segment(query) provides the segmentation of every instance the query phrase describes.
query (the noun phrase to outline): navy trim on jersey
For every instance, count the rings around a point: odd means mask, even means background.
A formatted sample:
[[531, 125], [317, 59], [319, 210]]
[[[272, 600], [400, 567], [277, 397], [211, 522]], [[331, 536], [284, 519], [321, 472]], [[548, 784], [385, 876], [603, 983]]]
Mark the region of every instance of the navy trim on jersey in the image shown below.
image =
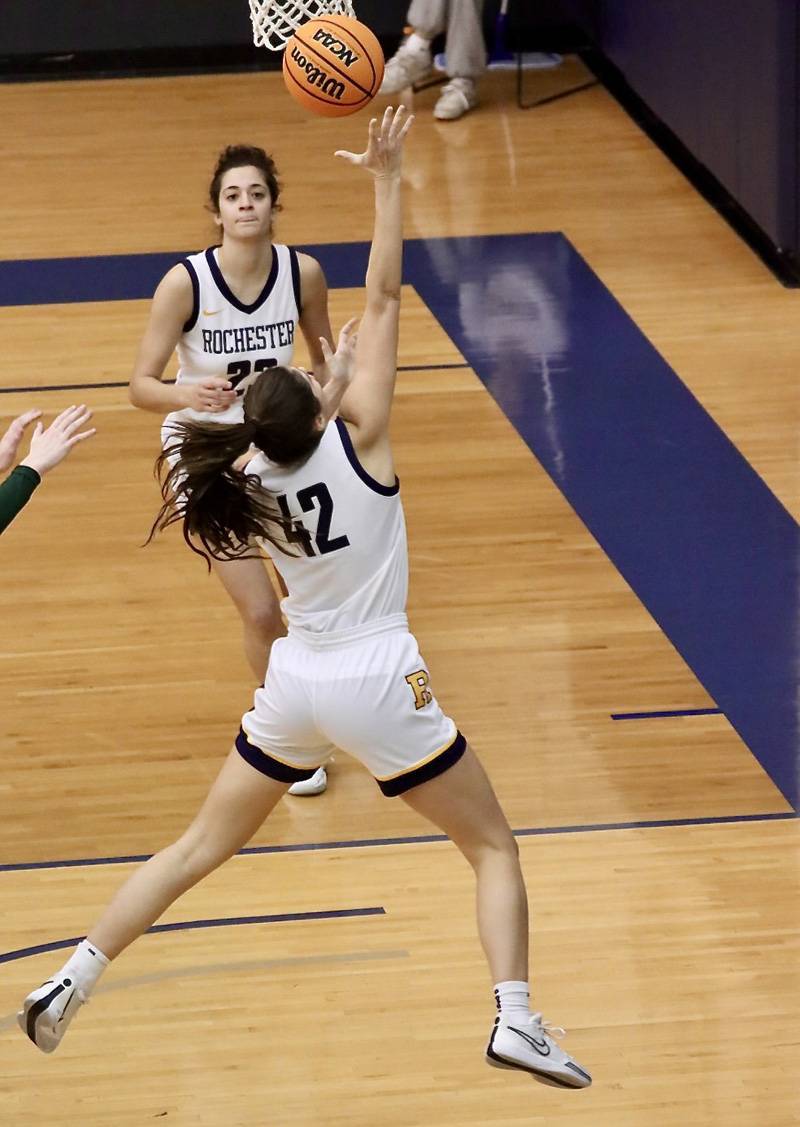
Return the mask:
[[419, 785], [441, 775], [456, 763], [463, 755], [467, 746], [465, 737], [458, 731], [454, 741], [437, 756], [433, 759], [414, 769], [388, 780], [376, 780], [383, 794], [388, 797], [398, 796]]
[[299, 262], [297, 251], [292, 247], [287, 247], [290, 257], [293, 287], [298, 314], [298, 320], [302, 315], [303, 310]]
[[232, 292], [228, 286], [218, 264], [214, 252], [216, 247], [207, 248], [205, 254], [213, 280], [223, 297], [238, 310], [247, 314], [254, 313], [269, 297], [277, 281], [279, 269], [279, 256], [273, 245], [272, 250], [272, 265], [263, 289], [255, 301], [249, 305], [242, 303]]
[[313, 776], [318, 768], [307, 769], [295, 768], [274, 758], [264, 751], [250, 743], [244, 731], [240, 729], [235, 741], [236, 749], [245, 761], [249, 763], [253, 768], [266, 776], [280, 782], [292, 784], [296, 782], [308, 780]]
[[354, 449], [350, 435], [344, 422], [340, 417], [335, 420], [344, 451], [352, 467], [359, 478], [373, 491], [384, 496], [395, 496], [399, 491], [399, 479], [395, 474], [395, 482], [393, 486], [387, 486], [376, 481], [361, 464]]
[[186, 269], [191, 282], [193, 295], [193, 302], [192, 311], [189, 318], [184, 324], [182, 329], [183, 333], [189, 332], [195, 325], [199, 316], [200, 300], [199, 280], [193, 265], [188, 259], [184, 259], [181, 263]]

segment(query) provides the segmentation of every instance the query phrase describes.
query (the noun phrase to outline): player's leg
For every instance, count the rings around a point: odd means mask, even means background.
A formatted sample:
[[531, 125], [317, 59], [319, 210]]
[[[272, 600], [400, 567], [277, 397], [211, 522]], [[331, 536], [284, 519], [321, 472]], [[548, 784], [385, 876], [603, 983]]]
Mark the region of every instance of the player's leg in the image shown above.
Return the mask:
[[406, 19], [413, 30], [401, 43], [396, 53], [387, 62], [381, 87], [379, 93], [383, 95], [393, 95], [411, 86], [425, 77], [432, 68], [431, 42], [446, 26], [449, 0], [412, 0]]
[[232, 561], [212, 560], [212, 567], [239, 612], [243, 626], [243, 639], [245, 655], [259, 685], [264, 683], [272, 643], [285, 632], [281, 616], [278, 597], [271, 582], [263, 561], [256, 557]]
[[199, 812], [184, 834], [137, 869], [124, 883], [100, 919], [60, 972], [27, 997], [18, 1019], [21, 1028], [44, 1052], [53, 1052], [79, 1006], [85, 1001], [108, 963], [154, 923], [177, 898], [242, 848], [284, 795], [288, 785], [255, 770], [234, 747], [230, 753]]
[[487, 1062], [497, 1067], [523, 1069], [540, 1081], [560, 1087], [588, 1087], [592, 1077], [555, 1043], [553, 1030], [543, 1025], [541, 1013], [530, 1014], [528, 978], [528, 913], [527, 898], [516, 842], [483, 768], [469, 746], [460, 759], [442, 774], [401, 794], [407, 804], [446, 833], [467, 859], [476, 874], [478, 929], [494, 983], [495, 996], [499, 1012], [486, 1051]]
[[477, 83], [486, 66], [486, 49], [482, 27], [483, 0], [451, 0], [448, 11], [446, 41], [447, 74], [450, 80], [443, 89], [434, 108], [434, 116], [440, 120], [455, 120], [476, 106], [478, 101]]
[[240, 850], [262, 824], [287, 789], [287, 785], [256, 771], [233, 747], [196, 817], [179, 839], [152, 857], [130, 876], [87, 938], [111, 960], [158, 919], [176, 899]]
[[[270, 561], [254, 558], [235, 561], [212, 561], [212, 566], [238, 610], [243, 624], [245, 653], [259, 684], [264, 683], [272, 643], [285, 632], [279, 605], [281, 599], [287, 594], [280, 576]], [[311, 778], [293, 784], [288, 792], [295, 796], [315, 796], [323, 793], [328, 787], [327, 768], [322, 765]]]
[[477, 880], [476, 897], [478, 929], [494, 983], [511, 980], [527, 981], [529, 933], [527, 896], [516, 841], [482, 766], [472, 750], [468, 746], [461, 759], [444, 773], [405, 792], [402, 797], [407, 804], [441, 829], [456, 845], [473, 868]]

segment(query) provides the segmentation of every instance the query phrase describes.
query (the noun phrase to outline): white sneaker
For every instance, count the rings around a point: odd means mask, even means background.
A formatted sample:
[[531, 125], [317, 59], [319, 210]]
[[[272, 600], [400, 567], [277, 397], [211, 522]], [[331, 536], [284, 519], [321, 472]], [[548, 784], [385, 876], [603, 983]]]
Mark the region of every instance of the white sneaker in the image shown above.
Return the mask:
[[528, 1023], [517, 1023], [501, 1015], [497, 1017], [486, 1051], [487, 1064], [497, 1068], [518, 1069], [530, 1072], [537, 1080], [552, 1086], [572, 1088], [585, 1088], [592, 1084], [592, 1077], [555, 1043], [554, 1036], [562, 1036], [565, 1030], [549, 1026], [543, 1022], [541, 1012], [530, 1016]]
[[72, 978], [57, 975], [27, 996], [17, 1018], [20, 1028], [42, 1052], [51, 1053], [56, 1049], [74, 1016], [87, 999]]
[[429, 74], [433, 66], [431, 53], [428, 48], [418, 49], [410, 48], [406, 41], [400, 45], [394, 56], [386, 63], [383, 80], [379, 91], [380, 95], [392, 95], [409, 87]]
[[440, 120], [456, 120], [476, 106], [478, 101], [475, 81], [468, 78], [454, 78], [444, 86], [440, 96], [433, 110], [434, 117]]
[[297, 796], [313, 796], [323, 793], [327, 787], [327, 775], [325, 767], [320, 767], [309, 779], [300, 781], [295, 783], [289, 788], [288, 793]]

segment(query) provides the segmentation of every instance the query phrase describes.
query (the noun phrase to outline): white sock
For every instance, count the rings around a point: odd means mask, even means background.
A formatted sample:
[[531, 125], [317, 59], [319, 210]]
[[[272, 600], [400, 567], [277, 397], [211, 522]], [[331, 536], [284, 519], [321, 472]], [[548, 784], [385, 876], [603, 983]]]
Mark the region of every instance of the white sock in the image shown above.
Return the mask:
[[417, 52], [430, 51], [430, 40], [423, 37], [416, 32], [412, 32], [405, 41], [405, 45], [409, 50]]
[[527, 1022], [530, 1016], [530, 1005], [529, 986], [527, 982], [519, 981], [506, 981], [495, 984], [494, 991], [497, 1007], [503, 1017], [515, 1022]]
[[100, 976], [109, 964], [108, 958], [87, 940], [83, 940], [77, 947], [68, 961], [62, 969], [61, 975], [70, 977], [84, 994], [88, 995], [94, 988]]

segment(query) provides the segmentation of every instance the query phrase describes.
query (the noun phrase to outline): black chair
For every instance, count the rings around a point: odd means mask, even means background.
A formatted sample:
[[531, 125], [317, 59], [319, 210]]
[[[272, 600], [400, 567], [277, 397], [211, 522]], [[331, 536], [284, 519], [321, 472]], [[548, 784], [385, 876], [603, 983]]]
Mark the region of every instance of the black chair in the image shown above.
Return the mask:
[[552, 102], [597, 85], [596, 79], [571, 86], [556, 93], [526, 101], [524, 94], [525, 52], [548, 52], [562, 55], [582, 53], [592, 48], [597, 24], [597, 0], [508, 0], [504, 17], [501, 0], [486, 4], [485, 14], [485, 31], [490, 48], [490, 58], [504, 51], [516, 58], [516, 77], [517, 103], [520, 109], [529, 109]]

